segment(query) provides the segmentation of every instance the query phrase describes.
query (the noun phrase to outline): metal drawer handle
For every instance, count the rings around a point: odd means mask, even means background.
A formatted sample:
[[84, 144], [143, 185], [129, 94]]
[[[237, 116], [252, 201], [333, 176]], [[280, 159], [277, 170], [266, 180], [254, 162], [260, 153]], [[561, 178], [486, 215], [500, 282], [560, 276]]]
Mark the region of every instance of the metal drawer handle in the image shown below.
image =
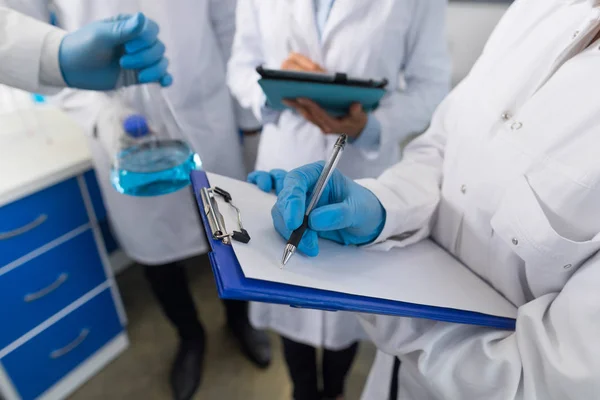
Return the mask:
[[69, 277], [68, 273], [61, 273], [55, 282], [44, 288], [36, 292], [25, 295], [24, 300], [26, 302], [32, 302], [41, 298], [49, 294], [59, 288]]
[[55, 350], [50, 353], [50, 359], [57, 359], [67, 354], [76, 348], [83, 343], [88, 336], [91, 330], [84, 328], [80, 333], [78, 337], [70, 343], [64, 347], [60, 349]]
[[12, 231], [6, 232], [0, 232], [0, 240], [6, 240], [23, 234], [37, 227], [46, 221], [49, 217], [45, 214], [40, 214], [36, 219], [29, 223], [23, 226]]

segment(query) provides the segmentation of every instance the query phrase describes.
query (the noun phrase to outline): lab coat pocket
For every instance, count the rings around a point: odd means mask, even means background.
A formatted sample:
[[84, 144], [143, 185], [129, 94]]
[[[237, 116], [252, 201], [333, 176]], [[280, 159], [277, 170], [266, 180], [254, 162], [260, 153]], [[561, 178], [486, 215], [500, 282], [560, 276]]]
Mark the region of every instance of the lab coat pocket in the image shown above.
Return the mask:
[[600, 234], [586, 241], [577, 241], [561, 235], [555, 230], [546, 215], [533, 189], [525, 176], [520, 176], [516, 182], [508, 188], [490, 223], [494, 231], [524, 262], [526, 276], [530, 287], [538, 295], [561, 290], [564, 285], [570, 277], [583, 263], [600, 249]]

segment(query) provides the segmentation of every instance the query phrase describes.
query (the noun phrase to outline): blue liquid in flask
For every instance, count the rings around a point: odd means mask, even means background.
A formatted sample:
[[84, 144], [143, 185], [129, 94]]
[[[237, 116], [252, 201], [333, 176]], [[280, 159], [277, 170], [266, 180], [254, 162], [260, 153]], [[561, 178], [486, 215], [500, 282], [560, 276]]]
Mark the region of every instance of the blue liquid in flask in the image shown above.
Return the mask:
[[197, 154], [193, 152], [185, 142], [178, 140], [163, 140], [143, 143], [126, 148], [117, 154], [117, 162], [118, 168], [113, 168], [111, 175], [111, 181], [116, 190], [123, 194], [140, 197], [148, 197], [168, 194], [179, 190], [189, 185], [191, 171], [201, 168], [201, 163]]

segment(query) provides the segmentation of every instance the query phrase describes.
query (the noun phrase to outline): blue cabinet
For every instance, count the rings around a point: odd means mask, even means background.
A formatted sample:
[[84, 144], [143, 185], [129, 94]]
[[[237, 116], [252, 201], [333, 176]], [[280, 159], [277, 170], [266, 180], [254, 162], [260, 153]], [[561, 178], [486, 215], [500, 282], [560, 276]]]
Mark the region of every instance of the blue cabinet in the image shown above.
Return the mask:
[[96, 218], [99, 227], [104, 241], [106, 250], [110, 254], [119, 249], [117, 241], [112, 233], [108, 219], [107, 211], [102, 200], [101, 190], [99, 186], [95, 172], [92, 169], [84, 174], [85, 182], [89, 193]]
[[17, 268], [6, 272], [0, 279], [0, 314], [0, 321], [7, 321], [0, 330], [0, 348], [5, 347], [24, 333], [30, 330], [102, 283], [107, 279], [101, 259], [97, 250], [92, 231], [88, 229], [83, 233], [57, 246]]
[[0, 208], [0, 268], [13, 261], [75, 229], [89, 222], [88, 216], [77, 180], [73, 178], [41, 191], [23, 199]]
[[64, 398], [127, 347], [128, 343], [124, 327], [126, 319], [110, 266], [105, 242], [113, 249], [117, 246], [108, 228], [106, 213], [94, 173], [89, 170], [55, 184], [50, 187], [0, 207], [0, 316], [0, 397], [7, 400], [58, 399]]
[[107, 212], [102, 199], [101, 190], [97, 181], [96, 175], [93, 170], [89, 170], [84, 174], [84, 178], [86, 185], [92, 204], [93, 209], [97, 220], [100, 221], [105, 221], [107, 218]]
[[12, 352], [2, 359], [3, 365], [20, 395], [25, 399], [32, 399], [36, 398], [84, 361], [100, 348], [121, 333], [122, 327], [109, 289], [105, 289], [103, 292]]

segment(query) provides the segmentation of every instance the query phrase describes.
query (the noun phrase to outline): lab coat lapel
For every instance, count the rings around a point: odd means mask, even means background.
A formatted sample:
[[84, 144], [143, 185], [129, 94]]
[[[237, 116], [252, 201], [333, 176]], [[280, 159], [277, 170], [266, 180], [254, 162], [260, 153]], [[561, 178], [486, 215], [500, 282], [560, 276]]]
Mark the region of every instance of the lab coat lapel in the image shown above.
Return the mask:
[[350, 2], [338, 0], [334, 2], [326, 23], [324, 29], [321, 42], [322, 44], [321, 48], [325, 49], [329, 47], [330, 41], [334, 38], [336, 33], [342, 25], [352, 21], [352, 17], [363, 13], [365, 8], [373, 5], [371, 1], [356, 1]]
[[321, 65], [323, 64], [323, 56], [315, 19], [314, 5], [312, 0], [290, 0], [292, 3], [292, 10], [289, 29], [290, 35], [289, 37], [288, 50], [300, 53], [310, 58], [314, 61]]

